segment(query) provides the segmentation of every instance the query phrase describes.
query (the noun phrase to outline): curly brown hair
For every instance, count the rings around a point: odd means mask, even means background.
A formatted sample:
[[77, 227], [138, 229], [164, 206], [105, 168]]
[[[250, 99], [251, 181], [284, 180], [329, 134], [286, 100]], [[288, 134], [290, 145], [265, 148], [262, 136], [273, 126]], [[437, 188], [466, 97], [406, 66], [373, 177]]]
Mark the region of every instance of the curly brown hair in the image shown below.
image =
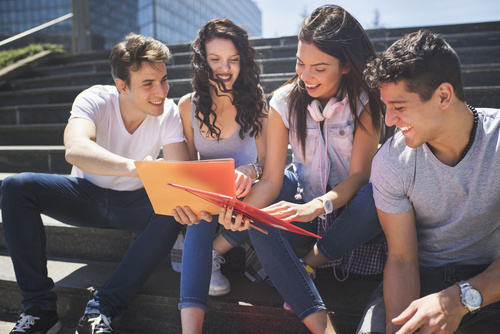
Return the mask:
[[[216, 125], [217, 115], [212, 108], [214, 104], [210, 94], [210, 89], [215, 87], [216, 95], [218, 87], [222, 92], [233, 93], [232, 102], [237, 111], [235, 120], [241, 127], [238, 135], [242, 140], [246, 132], [250, 131], [250, 136], [256, 137], [262, 130], [262, 125], [260, 119], [267, 116], [263, 111], [265, 104], [262, 89], [260, 85], [260, 68], [255, 61], [256, 51], [250, 44], [247, 32], [228, 19], [215, 19], [208, 22], [199, 30], [197, 38], [191, 45], [193, 52], [191, 66], [193, 75], [192, 80], [192, 87], [197, 97], [194, 101], [196, 107], [195, 116], [201, 122], [200, 129], [204, 125], [208, 128], [209, 134], [219, 139], [221, 131]], [[206, 48], [206, 43], [217, 38], [231, 40], [240, 55], [240, 73], [231, 90], [227, 90], [222, 83], [215, 78], [207, 61]], [[217, 82], [217, 88], [212, 82]]]

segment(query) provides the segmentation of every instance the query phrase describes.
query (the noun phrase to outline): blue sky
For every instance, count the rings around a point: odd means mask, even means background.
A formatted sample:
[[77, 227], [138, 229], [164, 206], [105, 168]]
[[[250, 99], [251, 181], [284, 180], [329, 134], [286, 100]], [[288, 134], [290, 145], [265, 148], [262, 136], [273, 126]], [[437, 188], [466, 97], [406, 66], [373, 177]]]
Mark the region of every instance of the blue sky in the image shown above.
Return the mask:
[[[378, 11], [380, 24], [387, 28], [423, 26], [492, 21], [500, 21], [500, 1], [496, 0], [339, 0], [332, 3], [341, 6], [353, 15], [362, 25], [366, 29], [373, 28], [376, 10]], [[302, 14], [309, 13], [315, 8], [329, 2], [314, 0], [254, 0], [262, 12], [263, 37], [271, 37], [296, 35], [301, 22]]]

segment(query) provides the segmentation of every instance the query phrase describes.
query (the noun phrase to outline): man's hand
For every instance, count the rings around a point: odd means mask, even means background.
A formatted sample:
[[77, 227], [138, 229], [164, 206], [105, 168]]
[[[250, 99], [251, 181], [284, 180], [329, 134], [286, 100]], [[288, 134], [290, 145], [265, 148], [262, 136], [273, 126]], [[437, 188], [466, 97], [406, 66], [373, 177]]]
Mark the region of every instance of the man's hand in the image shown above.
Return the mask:
[[188, 225], [199, 224], [200, 221], [203, 220], [210, 222], [212, 221], [212, 215], [205, 211], [201, 211], [199, 216], [195, 215], [193, 211], [187, 206], [183, 207], [177, 206], [172, 212], [174, 219], [179, 223], [184, 225]]
[[436, 333], [445, 334], [454, 333], [458, 327], [463, 317], [468, 311], [461, 303], [459, 295], [460, 294], [458, 286], [454, 285], [438, 293], [432, 294], [416, 300], [411, 303], [410, 306], [397, 317], [392, 320], [395, 325], [404, 325], [396, 334], [411, 334], [420, 329], [418, 334]]

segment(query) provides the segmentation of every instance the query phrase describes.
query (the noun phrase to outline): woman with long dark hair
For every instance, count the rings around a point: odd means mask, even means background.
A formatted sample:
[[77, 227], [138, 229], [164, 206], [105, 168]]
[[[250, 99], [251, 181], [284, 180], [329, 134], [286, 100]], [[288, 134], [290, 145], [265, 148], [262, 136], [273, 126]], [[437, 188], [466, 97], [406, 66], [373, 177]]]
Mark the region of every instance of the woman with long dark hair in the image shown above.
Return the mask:
[[[322, 229], [327, 231], [319, 241], [309, 237], [294, 235], [278, 229], [268, 228], [268, 235], [250, 229], [249, 234], [258, 257], [271, 280], [285, 300], [310, 330], [315, 333], [331, 333], [335, 332], [325, 306], [310, 276], [314, 267], [331, 260], [336, 259], [364, 244], [384, 242], [373, 201], [370, 179], [371, 161], [377, 150], [380, 138], [382, 123], [382, 106], [378, 91], [370, 90], [363, 78], [363, 72], [368, 61], [375, 56], [375, 51], [366, 33], [358, 22], [342, 8], [334, 5], [326, 5], [316, 9], [303, 21], [298, 38], [296, 75], [274, 93], [270, 103], [267, 142], [266, 148], [267, 156], [263, 176], [246, 197], [245, 202], [260, 208], [277, 217], [314, 232]], [[282, 201], [269, 206], [281, 192], [288, 145], [292, 148], [294, 156], [294, 173], [286, 171], [285, 176], [296, 183], [299, 197], [293, 192], [291, 201]], [[232, 210], [221, 209], [219, 221], [233, 231], [249, 229], [249, 220], [240, 215], [232, 221]], [[314, 245], [310, 253], [302, 260], [297, 257], [292, 247], [297, 245], [297, 241]], [[303, 224], [311, 221], [316, 224]]]

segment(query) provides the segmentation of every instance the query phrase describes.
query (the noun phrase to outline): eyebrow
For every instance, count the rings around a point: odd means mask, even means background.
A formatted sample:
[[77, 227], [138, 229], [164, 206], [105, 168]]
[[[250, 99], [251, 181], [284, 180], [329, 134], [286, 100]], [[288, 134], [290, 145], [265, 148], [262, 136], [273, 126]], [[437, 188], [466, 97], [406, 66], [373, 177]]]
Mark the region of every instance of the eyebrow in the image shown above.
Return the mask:
[[[214, 52], [206, 54], [209, 56], [220, 56], [220, 55]], [[238, 53], [235, 54], [230, 56], [231, 57], [240, 56], [240, 54]]]
[[[140, 82], [145, 83], [156, 81], [153, 79], [145, 79]], [[162, 78], [161, 80], [166, 79], [168, 79], [166, 78], [168, 77], [166, 73]]]
[[[310, 65], [312, 66], [330, 66], [330, 63], [322, 62], [314, 64]], [[302, 61], [297, 55], [296, 57], [301, 63]]]

